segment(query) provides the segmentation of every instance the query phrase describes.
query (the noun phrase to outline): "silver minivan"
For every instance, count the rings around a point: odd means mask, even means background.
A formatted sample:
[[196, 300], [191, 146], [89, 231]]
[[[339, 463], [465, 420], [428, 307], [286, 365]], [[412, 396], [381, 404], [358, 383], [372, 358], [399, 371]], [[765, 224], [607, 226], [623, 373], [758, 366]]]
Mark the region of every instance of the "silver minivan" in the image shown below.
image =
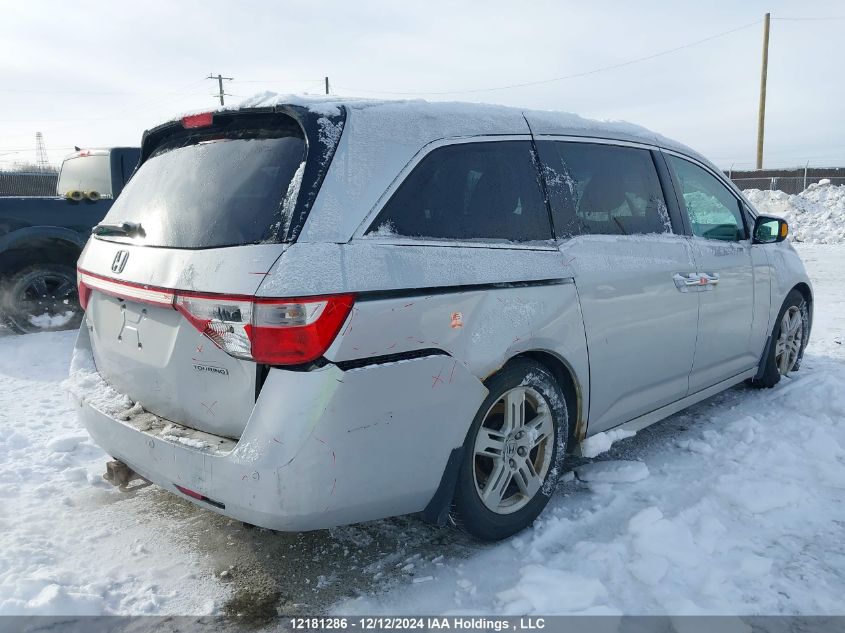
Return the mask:
[[112, 455], [111, 480], [123, 484], [138, 476], [200, 505], [245, 522], [279, 530], [310, 530], [414, 512], [439, 525], [451, 521], [482, 539], [503, 539], [533, 522], [554, 492], [567, 453], [578, 452], [584, 438], [613, 429], [637, 430], [742, 381], [769, 387], [798, 367], [810, 331], [812, 288], [781, 219], [759, 216], [720, 170], [690, 149], [634, 125], [588, 121], [574, 115], [468, 104], [263, 97], [237, 109], [187, 116], [146, 131], [136, 173], [88, 243], [78, 263], [79, 295], [85, 311], [69, 378], [81, 418], [96, 442]]

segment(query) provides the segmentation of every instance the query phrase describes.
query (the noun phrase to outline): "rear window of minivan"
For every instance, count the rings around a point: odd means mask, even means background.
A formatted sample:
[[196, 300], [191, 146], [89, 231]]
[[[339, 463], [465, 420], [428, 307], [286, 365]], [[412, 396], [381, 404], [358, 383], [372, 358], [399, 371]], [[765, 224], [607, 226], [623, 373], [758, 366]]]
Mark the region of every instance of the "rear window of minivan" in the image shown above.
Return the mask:
[[144, 234], [132, 241], [148, 246], [194, 249], [219, 247], [281, 241], [287, 231], [304, 171], [307, 145], [301, 127], [289, 116], [276, 116], [271, 126], [227, 126], [223, 131], [213, 128], [180, 132], [163, 141], [140, 167], [111, 208], [102, 224], [140, 223]]

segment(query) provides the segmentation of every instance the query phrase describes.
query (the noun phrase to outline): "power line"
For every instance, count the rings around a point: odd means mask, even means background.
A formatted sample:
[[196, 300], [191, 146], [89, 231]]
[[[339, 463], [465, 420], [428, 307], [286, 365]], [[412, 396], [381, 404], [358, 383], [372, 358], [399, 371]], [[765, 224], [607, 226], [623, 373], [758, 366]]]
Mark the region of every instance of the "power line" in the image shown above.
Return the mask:
[[790, 21], [838, 21], [845, 20], [845, 16], [830, 16], [828, 17], [772, 17], [771, 20]]
[[146, 96], [167, 95], [172, 93], [172, 91], [152, 92], [116, 91], [96, 91], [74, 90], [53, 90], [4, 88], [0, 88], [0, 92], [5, 93], [40, 94], [72, 94], [94, 96], [106, 96], [110, 95], [131, 96]]
[[272, 80], [237, 80], [238, 83], [313, 83], [318, 82], [322, 83], [324, 80], [324, 78], [307, 78], [303, 79], [294, 79]]
[[378, 94], [403, 95], [441, 95], [477, 93], [532, 86], [545, 84], [582, 77], [643, 62], [717, 39], [751, 27], [760, 24], [760, 19], [750, 23], [695, 41], [676, 47], [638, 58], [581, 72], [554, 78], [492, 87], [450, 91], [428, 92], [404, 92], [369, 90], [341, 86], [337, 88], [359, 92]]

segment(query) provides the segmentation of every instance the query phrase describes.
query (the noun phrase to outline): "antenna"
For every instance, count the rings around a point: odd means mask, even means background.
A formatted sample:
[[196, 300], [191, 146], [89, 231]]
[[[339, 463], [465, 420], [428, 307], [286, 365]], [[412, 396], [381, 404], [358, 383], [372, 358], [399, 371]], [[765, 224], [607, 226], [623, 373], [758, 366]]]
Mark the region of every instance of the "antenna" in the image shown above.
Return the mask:
[[44, 170], [49, 169], [49, 162], [42, 132], [36, 132], [36, 164], [39, 170]]

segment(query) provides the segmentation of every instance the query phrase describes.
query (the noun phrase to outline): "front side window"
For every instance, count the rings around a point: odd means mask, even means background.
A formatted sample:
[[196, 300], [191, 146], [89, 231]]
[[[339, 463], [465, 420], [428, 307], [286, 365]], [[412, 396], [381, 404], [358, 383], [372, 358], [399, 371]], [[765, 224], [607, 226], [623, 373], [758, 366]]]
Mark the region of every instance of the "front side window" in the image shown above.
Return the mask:
[[538, 147], [552, 207], [556, 234], [560, 237], [587, 234], [629, 235], [671, 232], [671, 224], [651, 152], [644, 149], [589, 143], [554, 141], [540, 141]]
[[746, 235], [740, 203], [724, 184], [706, 170], [687, 160], [671, 155], [667, 155], [667, 160], [680, 186], [682, 198], [694, 235], [709, 239], [728, 241], [737, 241], [745, 239]]
[[526, 141], [496, 141], [456, 144], [436, 149], [422, 159], [399, 187], [368, 229], [367, 234], [376, 237], [397, 235], [422, 238], [468, 240], [502, 240], [519, 242], [550, 240], [552, 236], [548, 212], [543, 199], [537, 172], [532, 157], [530, 143]]

